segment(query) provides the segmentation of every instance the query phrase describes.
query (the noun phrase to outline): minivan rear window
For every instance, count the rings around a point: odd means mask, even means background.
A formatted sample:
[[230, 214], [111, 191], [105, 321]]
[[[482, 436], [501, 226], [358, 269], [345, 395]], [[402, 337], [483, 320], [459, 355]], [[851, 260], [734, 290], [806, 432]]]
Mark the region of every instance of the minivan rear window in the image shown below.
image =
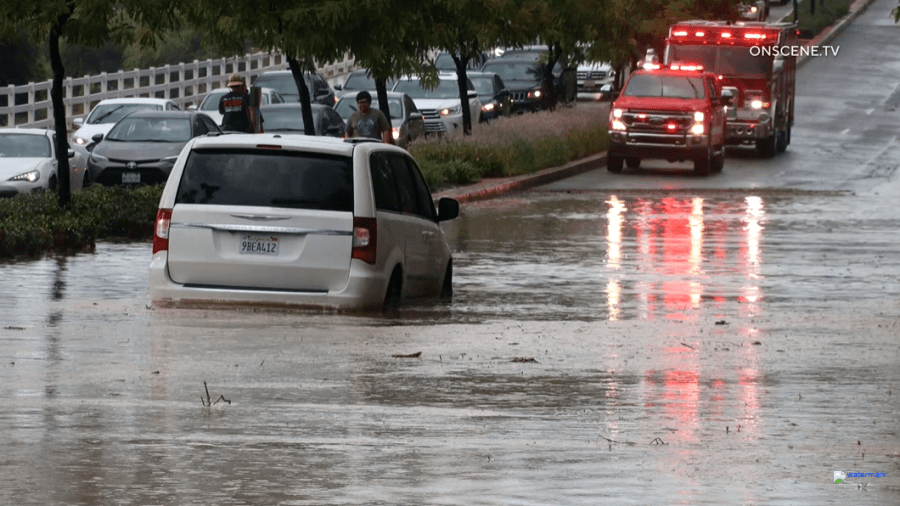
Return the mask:
[[186, 163], [177, 192], [176, 204], [199, 204], [245, 206], [258, 206], [300, 209], [310, 209], [353, 212], [353, 187], [351, 157], [291, 151], [248, 149], [196, 149], [191, 152]]

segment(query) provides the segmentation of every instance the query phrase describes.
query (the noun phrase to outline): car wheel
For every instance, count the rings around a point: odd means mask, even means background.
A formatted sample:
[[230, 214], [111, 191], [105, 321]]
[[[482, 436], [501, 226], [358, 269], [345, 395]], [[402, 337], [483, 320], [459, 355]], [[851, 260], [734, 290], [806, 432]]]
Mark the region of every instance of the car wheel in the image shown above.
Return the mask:
[[786, 131], [781, 131], [776, 134], [776, 145], [775, 147], [776, 153], [781, 153], [785, 151], [787, 146], [786, 135]]
[[383, 313], [389, 315], [396, 314], [399, 309], [400, 301], [402, 293], [402, 275], [399, 265], [393, 272], [386, 292], [382, 308]]
[[623, 169], [623, 165], [624, 161], [622, 157], [612, 155], [608, 153], [607, 162], [607, 168], [609, 172], [616, 173], [621, 173]]
[[776, 136], [774, 134], [770, 136], [756, 141], [756, 148], [762, 157], [767, 158], [771, 158], [775, 156], [777, 149], [777, 141]]
[[638, 158], [625, 158], [625, 163], [629, 168], [636, 169], [640, 167], [641, 160]]
[[448, 262], [448, 263], [443, 282], [440, 295], [440, 300], [444, 302], [451, 302], [453, 293], [452, 282], [453, 273], [452, 264], [452, 260]]
[[50, 178], [48, 182], [48, 191], [55, 192], [59, 191], [58, 190], [58, 180], [56, 175], [55, 174], [50, 177]]
[[712, 158], [711, 149], [708, 149], [705, 155], [699, 158], [694, 161], [694, 172], [701, 176], [709, 176], [710, 170], [712, 163]]

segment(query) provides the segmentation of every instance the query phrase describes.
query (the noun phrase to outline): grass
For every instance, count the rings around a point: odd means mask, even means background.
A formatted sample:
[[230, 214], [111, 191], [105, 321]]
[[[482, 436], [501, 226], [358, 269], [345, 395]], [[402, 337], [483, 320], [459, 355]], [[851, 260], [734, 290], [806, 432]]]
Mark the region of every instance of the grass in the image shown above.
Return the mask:
[[800, 32], [799, 37], [802, 39], [812, 39], [823, 30], [833, 24], [848, 13], [853, 0], [807, 0], [810, 1], [817, 1], [815, 15], [809, 14], [809, 4], [805, 2], [798, 4], [798, 28]]
[[[471, 183], [486, 177], [510, 176], [529, 173], [605, 150], [606, 144], [606, 109], [595, 106], [580, 105], [576, 107], [498, 119], [488, 124], [475, 126], [473, 135], [452, 139], [426, 139], [412, 144], [409, 149], [420, 165], [430, 187], [435, 190], [445, 186]], [[97, 241], [150, 241], [152, 237], [157, 208], [163, 187], [158, 185], [133, 188], [107, 188], [94, 186], [73, 194], [69, 209], [59, 209], [57, 195], [49, 192], [32, 193], [0, 200], [0, 259], [23, 259], [39, 258], [48, 253], [67, 254], [94, 250]]]

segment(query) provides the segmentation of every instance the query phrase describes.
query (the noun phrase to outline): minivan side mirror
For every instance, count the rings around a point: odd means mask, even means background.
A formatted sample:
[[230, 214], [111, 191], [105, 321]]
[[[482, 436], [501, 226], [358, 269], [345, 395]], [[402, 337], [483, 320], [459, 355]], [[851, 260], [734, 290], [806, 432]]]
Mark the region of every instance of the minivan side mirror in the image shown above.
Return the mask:
[[451, 220], [459, 216], [459, 202], [453, 198], [442, 197], [438, 203], [438, 216], [437, 220], [438, 222]]

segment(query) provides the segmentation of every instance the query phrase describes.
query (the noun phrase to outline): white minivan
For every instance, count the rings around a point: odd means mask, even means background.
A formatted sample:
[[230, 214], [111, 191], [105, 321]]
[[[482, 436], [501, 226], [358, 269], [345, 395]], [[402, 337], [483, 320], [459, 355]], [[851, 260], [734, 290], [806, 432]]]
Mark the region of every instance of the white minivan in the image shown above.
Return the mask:
[[440, 222], [458, 217], [459, 205], [454, 199], [441, 198], [436, 209], [431, 193], [413, 158], [405, 150], [374, 140], [270, 134], [232, 134], [194, 139], [185, 147], [170, 174], [161, 198], [155, 228], [149, 280], [151, 299], [156, 307], [213, 306], [237, 304], [362, 309], [395, 308], [401, 300], [416, 298], [450, 299], [452, 292], [452, 259]]

